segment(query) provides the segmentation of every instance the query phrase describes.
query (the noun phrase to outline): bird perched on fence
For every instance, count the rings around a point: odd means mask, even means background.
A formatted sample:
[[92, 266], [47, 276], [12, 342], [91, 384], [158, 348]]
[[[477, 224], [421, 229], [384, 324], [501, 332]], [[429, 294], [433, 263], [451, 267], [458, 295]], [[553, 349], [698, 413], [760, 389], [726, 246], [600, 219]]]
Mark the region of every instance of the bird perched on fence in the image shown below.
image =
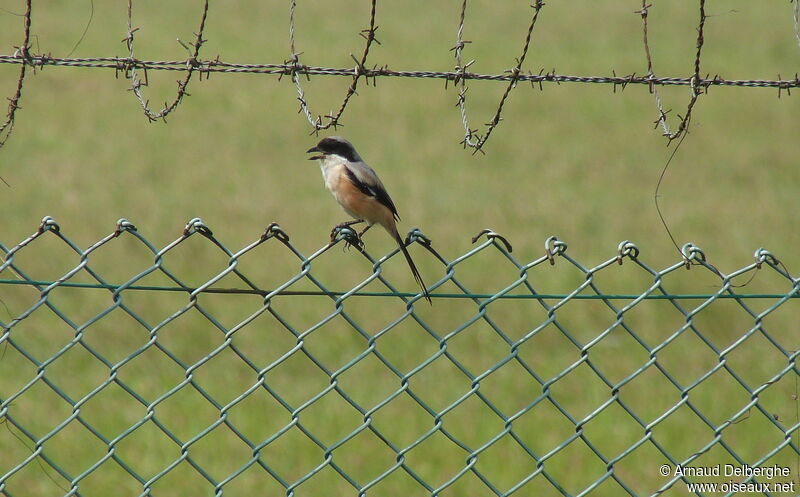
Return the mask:
[[373, 169], [363, 161], [351, 143], [342, 137], [332, 136], [321, 139], [316, 146], [310, 148], [306, 153], [315, 153], [308, 160], [319, 160], [325, 185], [340, 205], [355, 220], [342, 223], [334, 228], [331, 234], [332, 241], [338, 229], [365, 222], [367, 226], [357, 235], [358, 240], [373, 224], [379, 224], [396, 240], [407, 262], [416, 281], [422, 289], [424, 297], [431, 303], [429, 293], [396, 227], [396, 221], [400, 219], [396, 207], [381, 181]]

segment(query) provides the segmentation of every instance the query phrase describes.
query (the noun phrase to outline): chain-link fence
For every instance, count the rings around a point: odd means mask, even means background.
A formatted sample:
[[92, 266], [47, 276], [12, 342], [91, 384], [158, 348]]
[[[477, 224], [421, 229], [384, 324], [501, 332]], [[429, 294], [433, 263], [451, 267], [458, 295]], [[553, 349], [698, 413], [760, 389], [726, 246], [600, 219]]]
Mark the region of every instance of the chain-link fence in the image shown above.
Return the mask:
[[418, 229], [410, 232], [410, 248], [431, 288], [432, 306], [420, 297], [397, 249], [375, 260], [366, 252], [338, 250], [353, 233], [342, 229], [337, 240], [306, 257], [276, 224], [239, 251], [230, 250], [199, 220], [192, 220], [179, 238], [160, 249], [128, 222], [83, 250], [48, 217], [34, 234], [14, 247], [0, 243], [0, 494], [6, 496], [323, 495], [424, 496], [797, 494], [800, 459], [797, 348], [799, 283], [771, 252], [759, 248], [751, 265], [724, 275], [692, 244], [684, 245], [682, 259], [660, 271], [647, 266], [635, 245], [624, 241], [606, 262], [587, 268], [567, 254], [567, 244], [551, 236], [541, 257], [526, 263], [516, 260], [506, 239], [488, 230], [476, 237], [474, 249], [451, 260], [442, 256]]

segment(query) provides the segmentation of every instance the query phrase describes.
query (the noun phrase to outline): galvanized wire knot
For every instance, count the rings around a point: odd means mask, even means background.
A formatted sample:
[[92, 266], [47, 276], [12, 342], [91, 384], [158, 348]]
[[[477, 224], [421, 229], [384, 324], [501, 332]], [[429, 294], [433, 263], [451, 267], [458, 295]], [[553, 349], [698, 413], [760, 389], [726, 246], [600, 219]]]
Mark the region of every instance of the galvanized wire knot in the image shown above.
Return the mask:
[[42, 220], [39, 227], [37, 231], [40, 234], [46, 231], [52, 231], [57, 233], [60, 232], [60, 227], [57, 223], [53, 218], [49, 216], [45, 216]]
[[270, 238], [274, 237], [278, 239], [283, 242], [288, 242], [289, 238], [288, 234], [275, 222], [271, 222], [265, 229], [260, 238], [261, 243], [262, 242]]
[[118, 237], [122, 232], [127, 231], [136, 231], [136, 226], [125, 218], [120, 218], [117, 222], [115, 230], [113, 236]]
[[754, 256], [756, 260], [756, 267], [761, 270], [761, 265], [765, 262], [771, 265], [777, 265], [781, 263], [768, 249], [760, 248], [755, 251]]
[[195, 232], [199, 233], [202, 235], [209, 237], [213, 236], [212, 232], [204, 222], [199, 218], [194, 218], [188, 222], [183, 231], [183, 236], [188, 236]]
[[623, 259], [625, 257], [629, 257], [632, 259], [636, 259], [640, 252], [638, 247], [632, 242], [628, 240], [625, 240], [618, 245], [618, 250], [617, 261], [619, 265], [622, 265]]
[[503, 244], [508, 252], [511, 253], [513, 250], [511, 245], [504, 236], [497, 233], [490, 229], [485, 229], [476, 234], [472, 239], [472, 244], [476, 243], [479, 238], [484, 235], [489, 239], [493, 241], [500, 240]]
[[413, 227], [409, 232], [406, 238], [405, 242], [408, 243], [416, 242], [421, 244], [425, 246], [431, 246], [431, 239], [426, 236], [419, 228]]
[[685, 259], [687, 270], [690, 266], [692, 261], [706, 262], [706, 257], [703, 251], [698, 247], [690, 242], [683, 245], [681, 249], [681, 252]]
[[545, 250], [547, 258], [551, 265], [554, 265], [555, 263], [554, 257], [562, 254], [566, 251], [567, 247], [566, 242], [561, 241], [555, 236], [551, 236], [546, 239], [545, 244]]

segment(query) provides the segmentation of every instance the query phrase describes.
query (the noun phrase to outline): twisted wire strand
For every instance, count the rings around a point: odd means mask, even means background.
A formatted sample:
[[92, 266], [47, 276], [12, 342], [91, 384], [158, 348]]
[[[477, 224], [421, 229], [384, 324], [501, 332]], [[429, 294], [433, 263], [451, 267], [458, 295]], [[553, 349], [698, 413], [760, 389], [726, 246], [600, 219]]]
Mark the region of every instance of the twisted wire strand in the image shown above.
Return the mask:
[[[453, 71], [393, 70], [386, 65], [366, 67], [373, 43], [380, 43], [375, 36], [377, 29], [377, 0], [371, 0], [369, 26], [359, 33], [366, 41], [360, 58], [351, 55], [356, 64], [353, 68], [302, 65], [296, 43], [297, 0], [290, 0], [289, 26], [290, 58], [282, 63], [243, 64], [214, 59], [200, 59], [200, 50], [205, 41], [203, 35], [208, 17], [209, 1], [205, 0], [194, 42], [189, 45], [177, 40], [189, 53], [188, 58], [177, 60], [148, 60], [137, 58], [134, 51], [135, 28], [132, 20], [133, 0], [127, 2], [127, 33], [124, 39], [128, 49], [128, 57], [54, 57], [48, 54], [35, 54], [30, 52], [31, 24], [31, 0], [27, 0], [24, 21], [24, 41], [13, 54], [0, 55], [0, 64], [19, 64], [20, 68], [15, 91], [10, 98], [5, 121], [0, 126], [0, 147], [7, 140], [13, 128], [28, 68], [35, 70], [44, 66], [113, 69], [131, 80], [131, 88], [149, 121], [163, 120], [189, 95], [187, 88], [195, 73], [201, 78], [212, 73], [274, 75], [278, 77], [289, 76], [296, 89], [300, 108], [315, 133], [342, 125], [342, 117], [361, 80], [374, 81], [380, 77], [438, 79], [453, 82], [458, 91], [457, 103], [464, 132], [462, 146], [480, 152], [502, 118], [502, 111], [511, 91], [521, 82], [527, 82], [541, 90], [544, 83], [604, 84], [624, 88], [631, 84], [647, 85], [654, 98], [658, 114], [655, 124], [670, 143], [688, 131], [692, 113], [699, 96], [712, 86], [728, 86], [744, 88], [773, 88], [778, 90], [778, 96], [800, 86], [800, 79], [796, 73], [793, 78], [761, 79], [727, 79], [717, 75], [702, 75], [700, 71], [706, 17], [704, 0], [699, 0], [699, 18], [693, 72], [689, 77], [656, 77], [648, 36], [648, 16], [652, 5], [643, 0], [641, 10], [634, 11], [642, 17], [642, 30], [647, 69], [646, 74], [611, 75], [589, 76], [558, 74], [555, 69], [533, 73], [522, 69], [530, 47], [532, 35], [543, 2], [539, 0], [529, 7], [534, 9], [521, 53], [514, 66], [500, 74], [483, 74], [467, 71], [473, 61], [464, 63], [463, 50], [470, 41], [464, 40], [467, 18], [467, 0], [463, 0], [460, 7], [456, 44], [453, 48], [456, 65]], [[352, 80], [337, 111], [323, 116], [311, 112], [300, 79], [304, 76], [348, 77]], [[470, 127], [467, 109], [468, 80], [502, 82], [507, 84], [493, 116], [482, 133]], [[148, 85], [148, 70], [185, 72], [185, 76], [177, 82], [178, 88], [175, 98], [158, 112], [152, 110], [141, 88]], [[691, 96], [675, 130], [670, 128], [658, 86], [689, 86]], [[800, 0], [793, 0], [793, 18], [795, 35], [800, 46]]]
[[31, 55], [29, 52], [30, 34], [32, 19], [32, 9], [31, 0], [26, 0], [26, 10], [23, 16], [24, 20], [24, 36], [22, 45], [18, 47], [13, 57], [20, 57], [22, 61], [19, 74], [17, 80], [15, 92], [9, 99], [5, 121], [0, 126], [0, 149], [4, 145], [10, 136], [13, 129], [16, 112], [19, 107], [19, 102], [22, 96], [23, 85], [26, 74], [26, 69], [29, 64]]
[[[190, 56], [185, 62], [186, 74], [183, 80], [177, 81], [178, 89], [175, 99], [170, 103], [165, 103], [162, 111], [154, 112], [149, 105], [149, 100], [145, 99], [142, 90], [142, 86], [148, 86], [147, 67], [134, 64], [126, 65], [123, 69], [126, 78], [131, 79], [131, 90], [139, 101], [146, 116], [149, 121], [165, 120], [166, 116], [177, 108], [184, 96], [188, 96], [187, 88], [197, 67], [199, 67], [198, 58], [201, 46], [204, 42], [203, 36], [208, 12], [209, 2], [205, 0], [200, 22], [196, 37], [191, 49], [178, 39], [179, 43], [190, 52]], [[132, 28], [132, 9], [133, 0], [127, 0], [127, 24], [128, 28], [127, 35], [122, 41], [126, 43], [129, 53], [129, 60], [135, 60], [134, 49], [134, 37], [139, 28]], [[145, 72], [144, 81], [140, 78], [138, 72], [140, 68]]]

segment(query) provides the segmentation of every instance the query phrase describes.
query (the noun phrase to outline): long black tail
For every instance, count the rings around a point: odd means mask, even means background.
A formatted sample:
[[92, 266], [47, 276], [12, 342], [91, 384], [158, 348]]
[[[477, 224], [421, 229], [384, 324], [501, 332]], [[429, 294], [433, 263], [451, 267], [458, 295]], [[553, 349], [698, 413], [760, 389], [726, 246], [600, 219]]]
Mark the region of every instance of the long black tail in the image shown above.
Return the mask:
[[421, 288], [424, 296], [431, 306], [432, 302], [427, 288], [407, 249], [403, 240], [395, 229], [394, 234], [396, 240], [399, 245], [415, 279]]

